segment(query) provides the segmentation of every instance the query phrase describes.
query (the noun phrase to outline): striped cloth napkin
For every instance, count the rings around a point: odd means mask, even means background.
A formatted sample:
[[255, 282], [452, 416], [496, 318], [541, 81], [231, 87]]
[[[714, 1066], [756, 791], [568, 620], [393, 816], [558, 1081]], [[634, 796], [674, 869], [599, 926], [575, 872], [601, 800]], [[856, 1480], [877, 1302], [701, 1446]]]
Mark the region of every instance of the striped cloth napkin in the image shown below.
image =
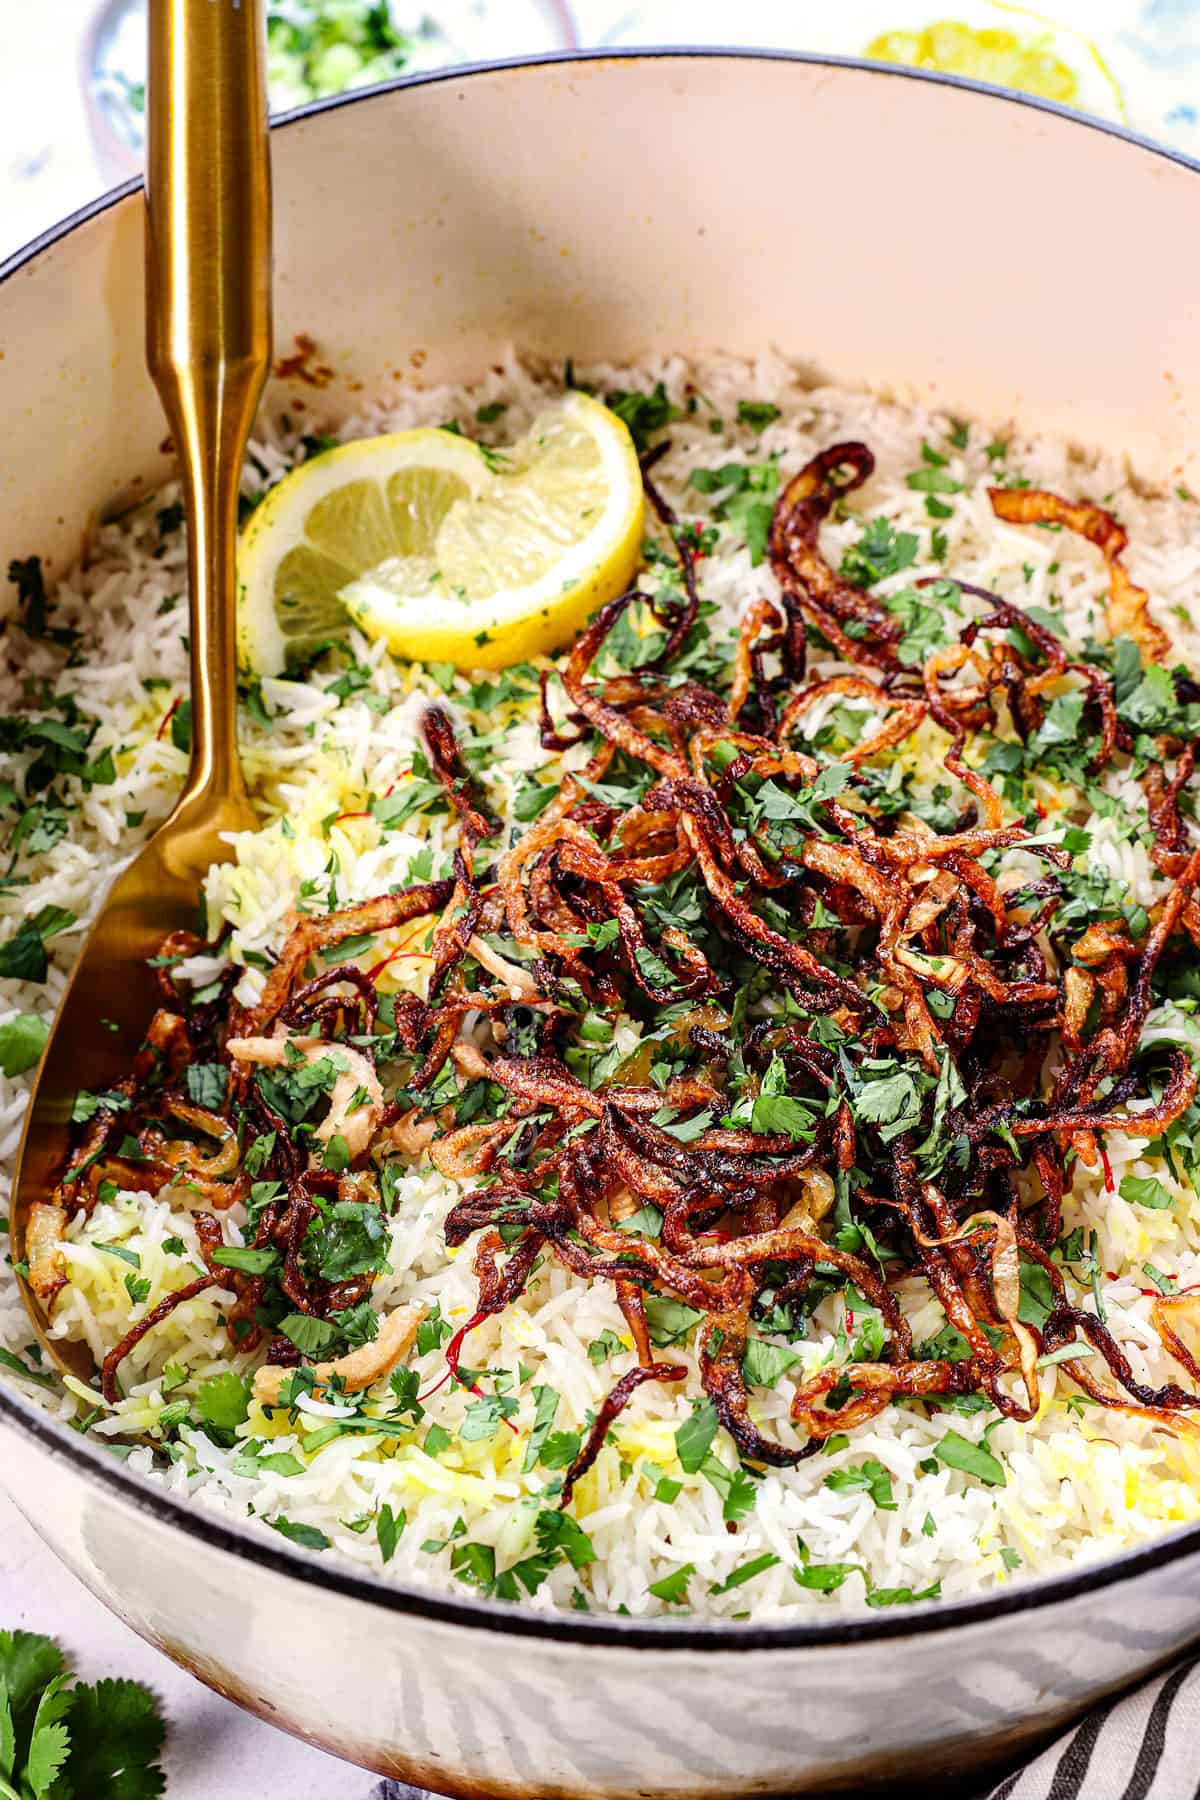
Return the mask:
[[985, 1800], [1195, 1800], [1200, 1794], [1200, 1659], [1191, 1659], [1156, 1677], [1140, 1689], [1100, 1707], [1030, 1763], [1011, 1774], [989, 1792]]
[[[1200, 1658], [1176, 1666], [1131, 1694], [1116, 1699], [1099, 1708], [1033, 1760], [979, 1796], [977, 1800], [1200, 1800]], [[402, 1783], [386, 1780], [374, 1787], [364, 1800], [433, 1800], [432, 1796]]]

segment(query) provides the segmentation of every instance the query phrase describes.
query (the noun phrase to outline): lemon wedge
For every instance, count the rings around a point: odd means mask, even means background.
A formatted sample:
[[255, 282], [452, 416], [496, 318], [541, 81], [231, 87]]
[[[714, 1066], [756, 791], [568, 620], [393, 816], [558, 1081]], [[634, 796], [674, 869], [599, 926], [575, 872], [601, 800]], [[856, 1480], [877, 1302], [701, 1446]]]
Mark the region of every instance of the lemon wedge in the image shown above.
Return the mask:
[[641, 550], [644, 503], [636, 452], [625, 425], [601, 403], [575, 390], [536, 418], [526, 435], [507, 452], [488, 451], [449, 430], [418, 430], [350, 442], [302, 465], [272, 489], [247, 523], [239, 553], [239, 659], [250, 672], [274, 675], [345, 632], [349, 620], [405, 658], [450, 662], [462, 668], [499, 668], [561, 646], [593, 610], [627, 586]]

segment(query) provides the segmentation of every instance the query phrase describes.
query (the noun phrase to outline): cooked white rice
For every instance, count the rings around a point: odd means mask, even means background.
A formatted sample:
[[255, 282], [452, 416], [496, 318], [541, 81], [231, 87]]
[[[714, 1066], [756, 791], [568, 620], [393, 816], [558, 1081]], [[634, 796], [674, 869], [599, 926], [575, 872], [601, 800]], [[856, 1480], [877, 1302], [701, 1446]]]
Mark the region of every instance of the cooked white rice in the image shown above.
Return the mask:
[[[687, 1605], [712, 1617], [828, 1615], [862, 1609], [869, 1589], [968, 1595], [1107, 1555], [1200, 1516], [1200, 1460], [1193, 1442], [1133, 1417], [1070, 1405], [1071, 1383], [1047, 1368], [1039, 1415], [1028, 1425], [928, 1406], [893, 1406], [841, 1447], [756, 1483], [753, 1508], [730, 1529], [717, 1485], [678, 1465], [674, 1433], [689, 1411], [688, 1393], [656, 1383], [638, 1390], [572, 1508], [597, 1554], [582, 1570], [560, 1564], [527, 1603], [656, 1613], [670, 1604], [648, 1590], [688, 1565]], [[1116, 453], [1083, 459], [1064, 444], [974, 425], [958, 449], [952, 420], [856, 392], [806, 388], [788, 363], [672, 360], [642, 368], [591, 371], [600, 388], [648, 389], [660, 378], [682, 413], [656, 480], [687, 517], [706, 512], [686, 479], [692, 468], [776, 457], [784, 479], [821, 447], [848, 437], [871, 445], [878, 469], [825, 539], [833, 561], [875, 514], [919, 535], [922, 555], [904, 578], [945, 572], [1061, 613], [1076, 639], [1103, 629], [1105, 577], [1100, 557], [1073, 535], [1009, 527], [994, 520], [985, 490], [1000, 468], [1045, 487], [1110, 503], [1130, 531], [1129, 565], [1190, 666], [1200, 667], [1200, 643], [1188, 610], [1200, 572], [1197, 508], [1189, 497], [1144, 495]], [[395, 1581], [454, 1586], [450, 1552], [422, 1547], [452, 1538], [494, 1547], [499, 1568], [528, 1553], [546, 1471], [522, 1472], [537, 1385], [559, 1392], [555, 1429], [581, 1431], [633, 1354], [603, 1355], [610, 1333], [627, 1345], [626, 1325], [607, 1285], [582, 1285], [549, 1259], [522, 1299], [467, 1340], [465, 1362], [512, 1372], [516, 1430], [471, 1443], [453, 1436], [470, 1396], [448, 1385], [428, 1400], [425, 1420], [399, 1444], [354, 1435], [303, 1448], [332, 1407], [308, 1399], [303, 1430], [254, 1407], [241, 1435], [303, 1464], [302, 1473], [279, 1474], [190, 1430], [165, 1471], [137, 1448], [130, 1465], [211, 1513], [315, 1527], [336, 1555]], [[156, 511], [177, 498], [170, 490], [96, 533], [88, 562], [59, 584], [52, 622], [83, 633], [76, 656], [10, 630], [0, 700], [13, 713], [43, 679], [100, 724], [89, 755], [113, 748], [116, 778], [110, 785], [63, 784], [77, 805], [60, 840], [20, 861], [20, 878], [0, 890], [0, 916], [16, 924], [45, 905], [69, 909], [78, 921], [53, 940], [46, 984], [0, 981], [0, 1027], [17, 1013], [50, 1016], [108, 871], [120, 867], [168, 811], [187, 762], [162, 725], [187, 684], [182, 532], [161, 534]], [[420, 821], [379, 841], [373, 820], [344, 817], [409, 771], [426, 677], [357, 637], [350, 646], [369, 681], [344, 699], [329, 691], [337, 671], [262, 683], [268, 726], [243, 718], [245, 768], [264, 823], [208, 881], [209, 926], [231, 925], [235, 955], [278, 947], [303, 883], [316, 904], [365, 898], [401, 880], [424, 846], [439, 854], [441, 825]], [[1183, 1286], [1200, 1282], [1198, 1202], [1144, 1145], [1109, 1134], [1113, 1174], [1157, 1175], [1175, 1202], [1169, 1211], [1132, 1207], [1080, 1169], [1064, 1219], [1096, 1233], [1108, 1322], [1144, 1382], [1178, 1375], [1153, 1329], [1147, 1262]], [[196, 1248], [189, 1215], [143, 1193], [118, 1197], [72, 1227], [54, 1334], [86, 1340], [98, 1356], [185, 1274], [168, 1238]], [[92, 1430], [118, 1445], [124, 1432], [159, 1430], [163, 1408], [230, 1363], [216, 1298], [204, 1293], [143, 1340], [123, 1367], [126, 1398], [113, 1414], [92, 1394], [28, 1390], [65, 1418], [99, 1408]], [[404, 1177], [379, 1307], [420, 1299], [457, 1325], [475, 1310], [470, 1252], [445, 1252], [440, 1222], [458, 1190], [426, 1165]], [[512, 358], [472, 388], [420, 391], [344, 424], [343, 437], [458, 419], [469, 432], [500, 442], [516, 436], [558, 384]], [[702, 567], [702, 593], [732, 621], [749, 599], [775, 590], [771, 574], [725, 529]], [[1161, 890], [1142, 843], [1098, 821], [1090, 855], [1136, 900], [1150, 904]], [[485, 775], [493, 802], [508, 806], [520, 775], [547, 762], [532, 724], [509, 710], [509, 727]], [[993, 1487], [930, 1458], [948, 1428], [978, 1442], [986, 1425], [1008, 1481]], [[934, 445], [964, 489], [937, 525], [904, 477], [922, 466], [922, 443]], [[279, 477], [296, 457], [300, 433], [285, 421], [264, 432], [246, 487]], [[792, 1375], [754, 1392], [753, 1417], [787, 1443], [798, 1442], [788, 1416]], [[0, 1160], [11, 1167], [29, 1078], [0, 1076]], [[0, 1343], [31, 1362], [30, 1329], [10, 1282], [0, 1294]], [[798, 1375], [811, 1372], [832, 1349], [841, 1299], [821, 1308]], [[797, 1583], [800, 1539], [811, 1565], [851, 1564], [855, 1571], [826, 1593]], [[384, 1504], [407, 1520], [394, 1555], [383, 1565], [375, 1522]], [[870, 1463], [887, 1472], [893, 1505], [875, 1504], [885, 1489], [827, 1482]], [[782, 415], [760, 432], [734, 422], [742, 399], [775, 402]], [[131, 1306], [127, 1262], [94, 1246], [118, 1243], [135, 1252], [150, 1295]], [[927, 1298], [912, 1318], [917, 1341], [939, 1330], [941, 1309]], [[424, 1391], [444, 1374], [444, 1351], [434, 1347], [416, 1361]], [[438, 1455], [422, 1449], [430, 1424], [452, 1434]], [[777, 1558], [745, 1582], [724, 1585], [749, 1561]], [[508, 409], [482, 432], [475, 412], [490, 401]], [[218, 966], [199, 957], [186, 973], [203, 982]], [[932, 556], [932, 530], [945, 531], [944, 562]]]

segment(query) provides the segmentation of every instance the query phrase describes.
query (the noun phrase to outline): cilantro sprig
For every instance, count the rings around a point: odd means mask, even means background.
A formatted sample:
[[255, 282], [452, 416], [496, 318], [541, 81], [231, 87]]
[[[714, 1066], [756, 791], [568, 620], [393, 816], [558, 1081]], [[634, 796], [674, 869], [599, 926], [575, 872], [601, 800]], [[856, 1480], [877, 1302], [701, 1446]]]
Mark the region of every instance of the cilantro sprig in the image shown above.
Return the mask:
[[167, 1732], [154, 1697], [146, 1687], [132, 1680], [105, 1677], [93, 1685], [75, 1681], [60, 1646], [47, 1637], [23, 1631], [0, 1631], [0, 1800], [128, 1800], [151, 1800], [165, 1791], [165, 1777], [159, 1761]]

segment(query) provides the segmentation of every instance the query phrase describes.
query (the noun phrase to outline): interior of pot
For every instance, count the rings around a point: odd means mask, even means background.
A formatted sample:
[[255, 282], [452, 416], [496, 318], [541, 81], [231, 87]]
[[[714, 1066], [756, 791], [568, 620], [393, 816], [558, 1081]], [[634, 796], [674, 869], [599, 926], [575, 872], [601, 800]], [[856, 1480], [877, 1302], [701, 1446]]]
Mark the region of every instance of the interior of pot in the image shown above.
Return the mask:
[[[1196, 173], [1187, 163], [1046, 106], [892, 68], [749, 54], [647, 53], [450, 73], [301, 112], [275, 130], [277, 403], [286, 397], [316, 418], [346, 415], [368, 394], [410, 383], [476, 377], [506, 342], [558, 359], [778, 349], [840, 383], [866, 383], [992, 421], [1060, 432], [1086, 446], [1120, 447], [1149, 482], [1184, 480], [1200, 466], [1200, 236], [1195, 230]], [[167, 468], [161, 410], [144, 370], [140, 198], [131, 190], [0, 274], [0, 513], [6, 556], [38, 551], [52, 570], [77, 555], [84, 521]]]
[[[318, 422], [352, 413], [371, 392], [478, 375], [508, 342], [551, 359], [635, 358], [645, 353], [779, 350], [834, 380], [875, 385], [1001, 426], [1010, 420], [1123, 452], [1150, 483], [1200, 479], [1199, 171], [1167, 155], [1049, 108], [895, 70], [772, 57], [682, 53], [562, 61], [443, 75], [301, 113], [275, 130], [278, 373], [269, 401]], [[78, 555], [88, 516], [152, 485], [170, 466], [164, 424], [142, 360], [141, 194], [129, 189], [3, 272], [0, 287], [0, 476], [5, 559], [39, 553], [52, 574]]]

